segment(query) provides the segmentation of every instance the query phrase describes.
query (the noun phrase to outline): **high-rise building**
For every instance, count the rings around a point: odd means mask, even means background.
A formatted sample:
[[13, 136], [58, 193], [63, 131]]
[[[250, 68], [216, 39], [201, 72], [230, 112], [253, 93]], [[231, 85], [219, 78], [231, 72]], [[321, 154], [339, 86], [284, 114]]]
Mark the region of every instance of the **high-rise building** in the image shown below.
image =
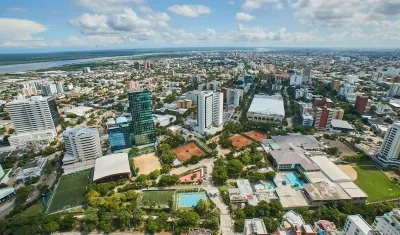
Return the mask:
[[60, 120], [55, 101], [53, 97], [48, 97], [34, 96], [28, 99], [17, 100], [6, 104], [6, 107], [13, 123], [15, 130], [17, 134], [28, 133], [37, 131], [50, 130], [55, 132], [60, 123]]
[[378, 82], [383, 82], [384, 78], [384, 75], [383, 68], [381, 67], [377, 68], [376, 68], [372, 75], [372, 81], [376, 82], [380, 83]]
[[343, 229], [343, 233], [344, 231], [345, 235], [356, 235], [354, 234], [361, 235], [368, 235], [369, 233], [372, 229], [370, 225], [360, 216], [362, 215], [348, 215], [344, 226]]
[[134, 62], [134, 66], [133, 64], [134, 69], [139, 70], [140, 68], [140, 63], [138, 62]]
[[337, 91], [339, 90], [341, 85], [341, 81], [339, 80], [332, 80], [331, 83], [331, 88], [336, 91]]
[[196, 83], [200, 83], [201, 81], [201, 77], [199, 76], [194, 76], [191, 78], [191, 82]]
[[302, 74], [302, 78], [303, 76], [302, 83], [303, 84], [311, 84], [312, 78], [312, 71], [310, 66], [307, 66], [303, 69]]
[[390, 212], [386, 213], [382, 216], [377, 216], [372, 226], [374, 229], [380, 232], [384, 235], [396, 235], [400, 234], [400, 210], [399, 208], [395, 208]]
[[188, 99], [184, 99], [186, 100], [179, 100], [175, 103], [177, 103], [177, 108], [180, 109], [188, 109], [192, 108], [192, 102], [193, 104], [192, 100]]
[[140, 90], [132, 90], [128, 91], [129, 109], [132, 119], [133, 141], [133, 145], [144, 145], [154, 143], [156, 142], [156, 138], [155, 127], [152, 116], [152, 99], [151, 92], [147, 89]]
[[63, 84], [59, 83], [56, 83], [56, 87], [57, 93], [64, 93], [64, 91]]
[[391, 97], [396, 96], [400, 96], [400, 84], [396, 83], [392, 84], [391, 84], [389, 89], [388, 92], [388, 96]]
[[388, 164], [396, 164], [400, 165], [400, 122], [396, 122], [398, 123], [393, 124], [386, 132], [384, 139], [378, 154], [378, 159], [382, 161], [383, 163]]
[[302, 85], [303, 83], [303, 77], [301, 75], [293, 74], [290, 77], [290, 86], [295, 86]]
[[102, 156], [102, 151], [100, 143], [100, 138], [97, 129], [93, 129], [79, 126], [74, 128], [67, 129], [62, 135], [65, 145], [65, 149], [66, 149], [63, 160], [63, 164], [67, 165], [72, 164], [78, 162], [82, 162], [95, 159]]
[[333, 116], [333, 110], [329, 108], [325, 107], [317, 107], [315, 110], [315, 120], [314, 127], [318, 129], [326, 129], [330, 127]]
[[332, 119], [337, 119], [342, 120], [344, 116], [344, 110], [340, 108], [333, 108], [332, 111]]
[[227, 89], [226, 90], [226, 104], [228, 105], [235, 106], [235, 107], [239, 106], [239, 103], [241, 98], [243, 94], [243, 90], [239, 89], [233, 89], [229, 88]]
[[330, 70], [331, 65], [331, 61], [330, 59], [326, 59], [322, 61], [321, 65], [323, 70], [328, 71]]
[[90, 67], [83, 67], [83, 70], [82, 68], [83, 73], [90, 73], [91, 69], [90, 71]]
[[124, 149], [131, 148], [133, 144], [133, 139], [132, 122], [131, 117], [127, 118], [127, 117], [122, 116], [117, 118], [116, 119], [116, 120], [112, 122], [108, 122], [107, 125], [107, 130], [109, 138], [111, 149], [112, 152], [116, 152]]
[[354, 107], [358, 112], [363, 113], [367, 110], [366, 109], [368, 101], [368, 96], [357, 95]]
[[56, 84], [44, 84], [44, 86], [43, 84], [41, 88], [42, 90], [42, 95], [45, 96], [52, 96], [52, 95], [57, 93], [57, 88]]
[[204, 134], [209, 127], [214, 126], [218, 126], [222, 125], [223, 119], [223, 93], [218, 92], [206, 91], [196, 93], [197, 99], [197, 114], [198, 116], [197, 121], [198, 129], [199, 133]]
[[131, 90], [138, 89], [139, 87], [137, 83], [138, 82], [132, 81], [128, 81], [124, 84], [126, 85], [126, 89]]

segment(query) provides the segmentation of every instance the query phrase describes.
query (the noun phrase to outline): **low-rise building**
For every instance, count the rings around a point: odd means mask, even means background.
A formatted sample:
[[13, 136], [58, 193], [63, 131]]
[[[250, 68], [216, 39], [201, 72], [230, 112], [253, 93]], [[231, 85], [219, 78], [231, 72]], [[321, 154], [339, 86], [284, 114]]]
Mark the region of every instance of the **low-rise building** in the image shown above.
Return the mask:
[[37, 158], [27, 162], [22, 168], [22, 170], [17, 176], [17, 180], [23, 180], [30, 179], [34, 178], [39, 177], [42, 175], [44, 168], [47, 162], [47, 158]]
[[244, 229], [243, 234], [246, 235], [266, 235], [268, 234], [263, 220], [258, 218], [255, 218], [251, 219], [246, 219], [244, 223]]
[[332, 119], [329, 131], [330, 131], [330, 133], [350, 134], [354, 131], [354, 127], [348, 122], [343, 120], [336, 119]]
[[285, 115], [285, 111], [284, 106], [283, 99], [281, 95], [275, 95], [271, 96], [265, 95], [254, 95], [252, 102], [246, 115], [249, 121], [266, 122], [280, 122], [284, 119]]
[[368, 235], [369, 233], [372, 229], [370, 225], [360, 216], [362, 215], [348, 215], [344, 226], [343, 229], [343, 233], [344, 231], [345, 235], [352, 235], [356, 234], [361, 235]]

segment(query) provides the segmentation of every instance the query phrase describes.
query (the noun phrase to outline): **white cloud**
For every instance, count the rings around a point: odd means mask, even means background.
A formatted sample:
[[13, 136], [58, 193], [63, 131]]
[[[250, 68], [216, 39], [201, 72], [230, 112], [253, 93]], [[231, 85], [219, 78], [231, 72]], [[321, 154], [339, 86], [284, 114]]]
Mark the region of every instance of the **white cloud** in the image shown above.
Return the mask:
[[4, 18], [0, 18], [0, 26], [1, 30], [0, 37], [0, 41], [16, 40], [31, 40], [33, 39], [33, 35], [39, 33], [44, 32], [48, 29], [45, 26], [38, 23], [34, 21], [22, 19]]
[[382, 1], [378, 1], [377, 3], [373, 8], [373, 12], [379, 14], [386, 16], [390, 16], [399, 15], [400, 13], [400, 1], [398, 0], [386, 0]]
[[243, 21], [250, 21], [254, 19], [256, 17], [254, 16], [243, 12], [239, 12], [237, 13], [236, 14], [236, 20]]
[[187, 17], [197, 17], [201, 15], [202, 14], [207, 14], [211, 13], [211, 9], [206, 6], [202, 5], [173, 5], [169, 7], [168, 6], [168, 10], [176, 14], [181, 15]]
[[[247, 10], [251, 10], [258, 9], [264, 6], [265, 5], [269, 5], [271, 4], [277, 6], [280, 2], [280, 0], [246, 0], [242, 6], [243, 9]], [[283, 8], [283, 5], [282, 6]]]
[[236, 3], [233, 1], [228, 1], [229, 6], [230, 5], [234, 5]]
[[279, 2], [280, 3], [277, 3], [274, 7], [279, 10], [284, 8], [283, 3]]
[[27, 9], [19, 7], [13, 7], [11, 8], [7, 8], [6, 10], [10, 12], [27, 12]]
[[144, 0], [75, 0], [75, 3], [80, 6], [87, 8], [96, 13], [118, 13], [127, 7], [131, 4], [135, 4], [143, 7], [146, 1]]

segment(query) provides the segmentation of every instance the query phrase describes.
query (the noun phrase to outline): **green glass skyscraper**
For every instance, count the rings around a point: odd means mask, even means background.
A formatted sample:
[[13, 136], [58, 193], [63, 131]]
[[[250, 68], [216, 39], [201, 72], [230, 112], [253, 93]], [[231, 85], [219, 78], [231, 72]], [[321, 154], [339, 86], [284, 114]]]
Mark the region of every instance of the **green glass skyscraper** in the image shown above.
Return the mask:
[[156, 138], [155, 127], [152, 117], [152, 100], [151, 93], [147, 88], [142, 90], [132, 90], [128, 91], [129, 109], [132, 118], [133, 140], [133, 145], [144, 145], [156, 142]]

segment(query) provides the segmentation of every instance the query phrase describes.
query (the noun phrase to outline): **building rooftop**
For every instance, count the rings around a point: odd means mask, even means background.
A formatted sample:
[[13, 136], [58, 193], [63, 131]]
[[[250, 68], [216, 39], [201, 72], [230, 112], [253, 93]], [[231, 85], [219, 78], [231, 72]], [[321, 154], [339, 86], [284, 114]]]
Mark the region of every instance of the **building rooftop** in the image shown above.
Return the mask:
[[335, 164], [325, 156], [315, 156], [310, 158], [313, 162], [321, 168], [321, 170], [331, 181], [336, 182], [350, 182], [352, 181], [350, 177], [345, 173]]
[[295, 152], [285, 151], [271, 151], [270, 153], [272, 157], [276, 162], [276, 163], [280, 165], [287, 164], [298, 164], [302, 166], [306, 171], [317, 170], [321, 169], [320, 168], [306, 157], [300, 154]]
[[96, 159], [93, 180], [94, 181], [110, 176], [127, 173], [131, 174], [130, 173], [130, 167], [129, 163], [128, 154], [126, 153], [117, 153], [115, 154], [107, 155]]
[[88, 112], [92, 111], [94, 109], [90, 107], [80, 106], [79, 106], [74, 108], [73, 108], [65, 111], [66, 114], [74, 114], [81, 117], [85, 115]]
[[341, 188], [352, 198], [367, 198], [368, 196], [365, 192], [358, 187], [355, 183], [351, 182], [345, 182], [341, 183], [338, 183]]
[[331, 124], [332, 127], [335, 128], [345, 129], [350, 130], [354, 130], [354, 129], [350, 123], [344, 120], [334, 119], [332, 119]]
[[252, 219], [246, 219], [244, 223], [244, 235], [256, 234], [258, 235], [258, 234], [262, 235], [267, 234], [267, 231], [264, 223], [262, 219], [254, 218]]
[[373, 229], [370, 226], [361, 216], [361, 215], [356, 214], [358, 215], [348, 215], [347, 218], [348, 219], [352, 221], [364, 234], [368, 234], [369, 231]]
[[79, 127], [70, 128], [64, 131], [63, 135], [67, 135], [82, 136], [89, 136], [97, 134], [98, 136], [98, 132], [97, 129], [93, 129], [81, 126], [77, 126]]
[[290, 136], [288, 135], [286, 136], [271, 136], [271, 138], [275, 143], [279, 144], [280, 148], [283, 150], [296, 150], [292, 147], [298, 147], [306, 149], [319, 149], [321, 148], [319, 142], [311, 135], [294, 135]]
[[307, 200], [301, 191], [297, 191], [294, 189], [290, 187], [279, 187], [275, 190], [284, 209], [304, 208], [309, 206], [309, 204]]
[[275, 114], [283, 116], [285, 116], [285, 113], [283, 100], [282, 96], [278, 95], [271, 96], [265, 95], [254, 95], [254, 97], [252, 101], [249, 109], [248, 112], [264, 114]]
[[343, 189], [336, 184], [332, 182], [328, 181], [321, 181], [323, 182], [304, 184], [303, 187], [306, 192], [313, 201], [326, 201], [347, 200], [351, 199]]

